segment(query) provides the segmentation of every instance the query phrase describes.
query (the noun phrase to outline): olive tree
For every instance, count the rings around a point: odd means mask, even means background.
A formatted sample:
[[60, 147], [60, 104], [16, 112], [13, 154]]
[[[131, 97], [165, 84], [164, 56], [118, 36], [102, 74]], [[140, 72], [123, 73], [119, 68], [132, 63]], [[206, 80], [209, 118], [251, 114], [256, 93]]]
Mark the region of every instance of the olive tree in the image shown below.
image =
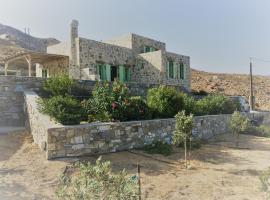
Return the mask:
[[240, 112], [236, 111], [232, 114], [230, 121], [229, 122], [229, 127], [232, 133], [233, 134], [237, 136], [236, 142], [236, 146], [240, 145], [239, 144], [239, 134], [244, 131], [248, 129], [249, 124], [248, 119], [244, 116], [242, 116]]
[[72, 176], [63, 175], [60, 179], [61, 183], [56, 193], [57, 199], [62, 200], [89, 200], [87, 199], [96, 200], [116, 200], [135, 200], [139, 199], [137, 182], [137, 178], [129, 177], [127, 176], [127, 172], [124, 170], [117, 173], [112, 173], [111, 168], [110, 162], [102, 162], [100, 157], [94, 165], [90, 163], [77, 163], [76, 167], [79, 173], [76, 173]]
[[[173, 144], [178, 145], [184, 143], [185, 159], [185, 165], [187, 169], [187, 141], [190, 140], [191, 136], [192, 136], [193, 120], [193, 116], [192, 114], [188, 115], [185, 114], [185, 111], [183, 111], [176, 114], [175, 119], [176, 119], [175, 130], [173, 133]], [[190, 149], [189, 150], [190, 152]]]

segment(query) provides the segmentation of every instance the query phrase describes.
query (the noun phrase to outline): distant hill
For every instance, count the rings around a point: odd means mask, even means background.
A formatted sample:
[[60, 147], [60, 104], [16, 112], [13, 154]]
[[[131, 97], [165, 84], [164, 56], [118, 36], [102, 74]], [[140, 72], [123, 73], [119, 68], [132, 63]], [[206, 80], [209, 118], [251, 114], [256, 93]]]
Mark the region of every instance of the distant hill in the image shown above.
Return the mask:
[[[192, 89], [198, 91], [203, 90], [209, 93], [222, 93], [228, 95], [238, 95], [245, 96], [248, 100], [250, 90], [249, 87], [249, 75], [239, 74], [234, 74], [212, 73], [192, 69], [191, 76], [191, 85]], [[270, 77], [266, 76], [262, 76], [256, 75], [254, 78], [254, 94], [256, 98], [256, 108], [264, 110], [270, 110]]]
[[1, 24], [0, 25], [0, 60], [5, 57], [9, 55], [11, 55], [18, 52], [19, 51], [25, 51], [29, 50], [33, 51], [44, 52], [46, 51], [46, 47], [60, 42], [56, 39], [52, 38], [39, 38], [28, 35], [19, 30], [16, 29], [12, 27]]

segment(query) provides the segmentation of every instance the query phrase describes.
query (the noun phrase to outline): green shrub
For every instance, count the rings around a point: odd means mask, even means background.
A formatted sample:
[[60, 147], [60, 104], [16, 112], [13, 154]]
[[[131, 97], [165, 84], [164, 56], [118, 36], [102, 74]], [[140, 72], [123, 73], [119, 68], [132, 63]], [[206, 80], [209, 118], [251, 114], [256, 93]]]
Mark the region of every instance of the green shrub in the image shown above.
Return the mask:
[[40, 99], [38, 100], [38, 104], [39, 110], [43, 113], [48, 115], [54, 119], [58, 122], [64, 125], [71, 125], [80, 124], [81, 121], [85, 116], [84, 110], [82, 108], [81, 103], [69, 96], [64, 96], [66, 97], [60, 96], [55, 96], [48, 99]]
[[197, 101], [195, 105], [194, 114], [197, 115], [207, 115], [226, 114], [232, 114], [236, 109], [237, 111], [237, 106], [230, 98], [226, 97], [223, 95], [210, 95], [208, 96], [203, 98]]
[[249, 124], [248, 119], [244, 116], [242, 116], [240, 112], [236, 111], [232, 114], [230, 121], [229, 120], [229, 125], [230, 129], [233, 134], [237, 134], [241, 133], [245, 131], [249, 128]]
[[270, 127], [265, 125], [260, 125], [259, 127], [255, 127], [255, 128], [254, 132], [255, 130], [259, 136], [266, 137], [270, 137]]
[[107, 82], [97, 82], [92, 92], [92, 97], [87, 101], [83, 102], [84, 107], [89, 117], [89, 122], [94, 121], [123, 121], [127, 120], [127, 109], [130, 103], [128, 92], [128, 89], [126, 85], [118, 81], [114, 81], [112, 86]]
[[147, 104], [152, 114], [153, 118], [165, 118], [172, 117], [178, 112], [183, 109], [183, 96], [182, 94], [177, 92], [174, 88], [165, 86], [159, 86], [161, 87], [149, 89], [147, 95]]
[[132, 96], [134, 97], [130, 97], [129, 104], [127, 108], [127, 120], [141, 120], [150, 119], [150, 117], [151, 117], [145, 101], [141, 96]]
[[156, 141], [151, 144], [144, 146], [143, 150], [150, 154], [161, 154], [165, 156], [171, 155], [173, 150], [172, 151], [172, 146], [168, 144], [161, 141]]
[[127, 177], [126, 171], [124, 170], [114, 175], [111, 171], [111, 167], [110, 162], [101, 162], [101, 158], [99, 158], [94, 166], [90, 163], [85, 163], [87, 164], [80, 163], [75, 166], [79, 169], [79, 173], [76, 177], [64, 176], [60, 177], [61, 184], [56, 193], [57, 198], [61, 200], [88, 200], [93, 199], [100, 200], [98, 199], [115, 200], [138, 200], [138, 192], [137, 179], [135, 178]]
[[42, 92], [47, 96], [51, 97], [52, 96], [65, 96], [70, 94], [72, 89], [73, 89], [76, 85], [75, 81], [70, 78], [69, 77], [68, 75], [64, 74], [63, 75], [59, 75], [45, 80], [45, 81], [42, 86]]
[[183, 94], [183, 102], [185, 113], [188, 114], [194, 113], [195, 111], [196, 100], [191, 96], [186, 95], [188, 94]]

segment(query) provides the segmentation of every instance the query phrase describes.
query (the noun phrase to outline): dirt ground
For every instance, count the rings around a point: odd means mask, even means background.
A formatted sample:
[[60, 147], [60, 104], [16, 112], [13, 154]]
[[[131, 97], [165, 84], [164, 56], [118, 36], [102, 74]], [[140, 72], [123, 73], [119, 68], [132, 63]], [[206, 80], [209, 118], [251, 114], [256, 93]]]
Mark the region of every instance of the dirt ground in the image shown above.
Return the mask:
[[[260, 182], [258, 177], [261, 172], [270, 166], [270, 139], [244, 135], [240, 136], [240, 148], [235, 148], [234, 136], [229, 135], [225, 135], [218, 138], [218, 142], [211, 142], [202, 146], [202, 148], [192, 152], [192, 157], [189, 170], [184, 170], [183, 159], [183, 152], [177, 152], [170, 156], [166, 157], [158, 155], [148, 155], [141, 151], [136, 151], [108, 154], [102, 156], [103, 160], [111, 160], [114, 173], [125, 168], [131, 174], [136, 174], [136, 164], [139, 163], [142, 167], [141, 171], [142, 191], [142, 199], [157, 200], [162, 199], [179, 200], [250, 200], [257, 200], [266, 199], [265, 194], [260, 191]], [[0, 200], [54, 199], [54, 192], [58, 182], [58, 177], [64, 171], [66, 166], [76, 161], [78, 159], [68, 159], [49, 161], [45, 160], [43, 155], [36, 145], [33, 144], [30, 136], [26, 133], [19, 131], [7, 134], [5, 133], [0, 134]], [[89, 157], [84, 159], [94, 162], [97, 157]]]

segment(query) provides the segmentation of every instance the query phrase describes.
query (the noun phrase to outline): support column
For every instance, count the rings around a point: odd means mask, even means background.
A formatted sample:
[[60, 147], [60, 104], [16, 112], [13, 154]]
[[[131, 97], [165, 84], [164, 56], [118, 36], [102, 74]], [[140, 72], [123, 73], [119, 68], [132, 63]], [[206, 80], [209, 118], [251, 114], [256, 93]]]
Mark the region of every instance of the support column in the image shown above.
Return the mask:
[[31, 56], [29, 55], [27, 56], [25, 56], [25, 58], [28, 64], [28, 76], [31, 77], [32, 75], [31, 71], [32, 73], [32, 67]]
[[5, 76], [7, 76], [7, 73], [9, 62], [7, 62], [9, 61], [5, 62]]

